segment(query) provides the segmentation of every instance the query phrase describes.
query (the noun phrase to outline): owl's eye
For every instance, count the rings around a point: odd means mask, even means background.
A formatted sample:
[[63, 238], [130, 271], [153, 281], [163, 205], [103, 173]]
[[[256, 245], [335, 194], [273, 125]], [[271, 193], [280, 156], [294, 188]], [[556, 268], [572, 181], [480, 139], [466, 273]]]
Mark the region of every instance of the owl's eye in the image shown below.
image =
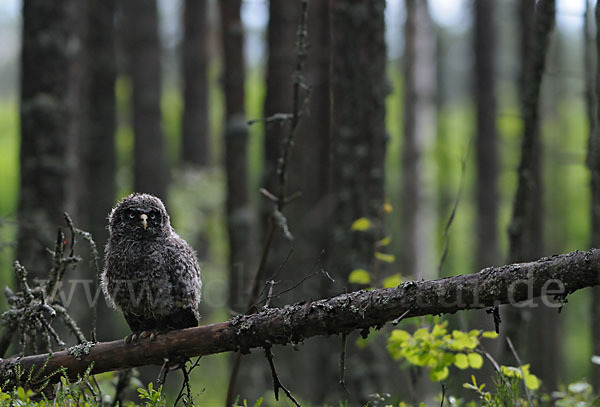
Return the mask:
[[128, 214], [128, 215], [130, 219], [134, 219], [136, 216], [136, 215], [133, 211], [129, 211]]
[[156, 218], [156, 214], [155, 212], [151, 212], [150, 215], [150, 219], [154, 220]]

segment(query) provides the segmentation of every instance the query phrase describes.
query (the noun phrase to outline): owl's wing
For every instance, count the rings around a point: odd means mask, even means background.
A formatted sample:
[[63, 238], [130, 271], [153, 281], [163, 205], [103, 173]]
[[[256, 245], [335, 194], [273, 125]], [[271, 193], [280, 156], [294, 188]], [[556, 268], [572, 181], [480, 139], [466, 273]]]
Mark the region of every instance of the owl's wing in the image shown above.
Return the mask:
[[172, 238], [172, 247], [170, 247], [171, 261], [169, 261], [170, 275], [173, 288], [174, 303], [176, 308], [185, 309], [191, 309], [199, 320], [198, 308], [201, 298], [201, 291], [202, 285], [200, 268], [195, 251], [182, 239], [175, 234]]

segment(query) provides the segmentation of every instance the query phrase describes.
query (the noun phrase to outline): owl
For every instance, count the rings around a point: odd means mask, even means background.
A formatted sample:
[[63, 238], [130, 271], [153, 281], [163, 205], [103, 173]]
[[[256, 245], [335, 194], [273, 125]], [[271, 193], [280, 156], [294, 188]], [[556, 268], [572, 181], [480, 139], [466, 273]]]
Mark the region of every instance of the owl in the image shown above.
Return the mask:
[[121, 309], [132, 333], [126, 340], [149, 336], [153, 339], [156, 332], [197, 326], [200, 317], [198, 309], [202, 286], [200, 269], [195, 252], [172, 228], [169, 216], [161, 200], [153, 195], [134, 193], [121, 200], [111, 211], [108, 217], [109, 240], [105, 248], [105, 257], [104, 268], [101, 275], [101, 286], [108, 303], [114, 308]]

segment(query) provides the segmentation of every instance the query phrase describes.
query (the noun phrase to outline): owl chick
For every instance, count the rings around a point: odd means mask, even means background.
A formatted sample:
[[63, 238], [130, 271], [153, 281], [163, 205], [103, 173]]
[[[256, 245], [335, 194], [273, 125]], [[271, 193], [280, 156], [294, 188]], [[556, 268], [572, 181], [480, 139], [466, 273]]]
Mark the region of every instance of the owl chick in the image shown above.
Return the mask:
[[200, 317], [198, 307], [201, 297], [201, 278], [200, 269], [195, 252], [172, 228], [169, 217], [161, 200], [153, 195], [134, 193], [121, 200], [111, 211], [108, 218], [109, 239], [105, 249], [105, 264], [101, 277], [101, 285], [106, 299], [112, 307], [121, 309], [132, 332], [142, 337], [149, 335], [151, 331], [162, 331], [197, 326]]

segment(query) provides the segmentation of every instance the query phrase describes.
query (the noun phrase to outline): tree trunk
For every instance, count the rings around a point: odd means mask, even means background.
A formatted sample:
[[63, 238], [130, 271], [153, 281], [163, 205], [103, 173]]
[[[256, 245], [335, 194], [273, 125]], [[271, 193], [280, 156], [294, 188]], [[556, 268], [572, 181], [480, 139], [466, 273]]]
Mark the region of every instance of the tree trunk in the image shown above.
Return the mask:
[[132, 116], [134, 136], [134, 191], [154, 194], [163, 200], [167, 199], [167, 189], [170, 177], [166, 154], [165, 141], [161, 125], [162, 118], [160, 102], [161, 88], [161, 68], [160, 64], [161, 50], [158, 33], [158, 13], [156, 0], [127, 0], [122, 2], [123, 14], [123, 25], [122, 30], [125, 37], [125, 46], [127, 57], [127, 64], [132, 83]]
[[[526, 62], [522, 105], [523, 113], [523, 134], [521, 152], [521, 160], [518, 171], [518, 185], [513, 207], [513, 216], [509, 229], [509, 261], [514, 262], [528, 261], [541, 256], [543, 249], [543, 213], [542, 166], [541, 161], [542, 149], [540, 133], [539, 108], [540, 92], [545, 65], [546, 54], [555, 20], [555, 0], [541, 0], [536, 7], [534, 24], [530, 50]], [[539, 337], [546, 334], [537, 329], [526, 330], [522, 328], [530, 318], [547, 321], [551, 310], [542, 310], [534, 312], [524, 312], [513, 308], [508, 310], [508, 315], [505, 332], [522, 351], [528, 344], [532, 348], [523, 356], [532, 362], [532, 371], [540, 375], [549, 389], [555, 388], [558, 365], [560, 358], [553, 349], [552, 338]], [[549, 353], [556, 356], [550, 358]]]
[[475, 141], [476, 153], [476, 172], [477, 176], [476, 187], [477, 212], [476, 216], [477, 228], [476, 268], [480, 269], [489, 266], [498, 265], [500, 258], [498, 239], [498, 213], [499, 199], [497, 186], [498, 170], [498, 153], [496, 123], [496, 31], [494, 17], [496, 0], [479, 0], [474, 3], [475, 11], [475, 26], [474, 39], [475, 61], [475, 103], [477, 107], [477, 129]]
[[[285, 214], [294, 240], [290, 241], [281, 237], [275, 241], [272, 259], [272, 272], [276, 271], [293, 248], [292, 256], [279, 275], [281, 286], [292, 286], [302, 279], [310, 269], [326, 264], [328, 255], [327, 238], [328, 223], [331, 216], [329, 188], [331, 163], [330, 156], [330, 83], [329, 78], [330, 44], [329, 1], [311, 1], [308, 13], [308, 44], [306, 66], [303, 73], [303, 81], [311, 88], [307, 114], [301, 119], [292, 152], [289, 157], [289, 170], [288, 189], [291, 195], [301, 191], [301, 196], [285, 207]], [[293, 72], [294, 66], [296, 37], [300, 4], [278, 0], [271, 2], [271, 16], [269, 30], [270, 52], [274, 57], [272, 68], [278, 71], [277, 79], [272, 81], [271, 74], [267, 74], [267, 99], [265, 103], [265, 117], [281, 112], [291, 113]], [[339, 348], [339, 339], [319, 338], [303, 346], [303, 353], [286, 348], [276, 352], [282, 370], [280, 374], [285, 383], [297, 382], [294, 389], [302, 399], [316, 403], [322, 402], [328, 386], [321, 378], [322, 360], [328, 360]], [[271, 181], [265, 180], [267, 188], [275, 188], [277, 161], [281, 153], [281, 141], [289, 127], [275, 123], [267, 127], [266, 136], [271, 138], [265, 144], [265, 173]], [[306, 298], [321, 298], [331, 294], [332, 281], [321, 275], [305, 282], [280, 301], [284, 303], [296, 302]], [[273, 203], [268, 201], [264, 208], [265, 214], [272, 211]], [[261, 354], [259, 363], [268, 368]], [[298, 381], [294, 378], [303, 376], [305, 380]], [[311, 354], [311, 358], [306, 358], [304, 352]], [[280, 28], [271, 27], [272, 22]], [[267, 374], [269, 388], [271, 379]], [[272, 9], [278, 3], [277, 10]]]
[[72, 85], [70, 81], [75, 54], [69, 45], [76, 41], [71, 18], [75, 5], [74, 1], [50, 2], [43, 0], [24, 0], [23, 7], [20, 95], [20, 188], [18, 216], [19, 222], [17, 257], [28, 270], [32, 276], [42, 278], [46, 276], [49, 270], [51, 257], [46, 251], [46, 247], [53, 247], [56, 225], [63, 224], [62, 212], [72, 209], [73, 199], [70, 182], [74, 170], [72, 154], [74, 141], [70, 139], [73, 114]]
[[209, 159], [209, 121], [208, 98], [208, 70], [209, 66], [208, 49], [208, 42], [207, 0], [185, 0], [185, 7], [183, 17], [184, 34], [183, 41], [183, 83], [184, 107], [182, 131], [181, 156], [183, 163], [197, 167], [204, 167], [208, 165]]
[[[384, 38], [384, 0], [366, 2], [359, 0], [334, 0], [332, 12], [332, 69], [331, 73], [333, 105], [332, 114], [332, 193], [335, 200], [332, 219], [329, 224], [331, 249], [328, 272], [342, 285], [347, 284], [349, 274], [354, 269], [369, 270], [375, 279], [380, 276], [381, 265], [374, 258], [376, 241], [384, 236], [383, 223], [385, 147], [387, 137], [385, 123], [385, 97], [388, 92], [388, 83], [386, 79], [386, 48]], [[346, 382], [353, 395], [363, 402], [368, 394], [382, 391], [392, 376], [388, 369], [389, 357], [377, 349], [367, 349], [348, 360]], [[322, 367], [322, 376], [327, 383], [339, 376], [338, 355], [331, 355]], [[351, 231], [352, 223], [363, 216], [371, 221], [371, 227], [365, 231]], [[326, 394], [320, 395], [331, 401], [349, 396], [329, 387]]]
[[[592, 34], [588, 30], [588, 23], [589, 5], [586, 1], [586, 15], [584, 28], [585, 32], [586, 70], [586, 91], [588, 112], [590, 132], [587, 163], [591, 173], [591, 195], [592, 199], [591, 206], [591, 247], [600, 247], [600, 129], [598, 125], [600, 121], [600, 78], [600, 41], [596, 40], [595, 56], [591, 38]], [[600, 288], [594, 287], [592, 293], [591, 317], [592, 321], [592, 347], [594, 355], [600, 355]], [[596, 391], [600, 388], [600, 374], [599, 369], [593, 369], [592, 382]], [[600, 5], [598, 2], [595, 9], [596, 37], [600, 34]], [[596, 65], [594, 70], [594, 56]]]
[[232, 309], [239, 312], [246, 312], [247, 294], [244, 289], [251, 283], [251, 273], [248, 250], [249, 244], [249, 236], [252, 213], [249, 205], [247, 172], [248, 174], [247, 153], [248, 130], [245, 113], [245, 92], [244, 88], [245, 74], [245, 63], [243, 53], [243, 27], [240, 17], [240, 0], [224, 0], [220, 2], [221, 14], [222, 43], [224, 48], [224, 65], [223, 80], [225, 99], [225, 163], [227, 179], [227, 187], [226, 210], [229, 245], [230, 288], [229, 297], [229, 304]]
[[[116, 146], [115, 142], [116, 120], [116, 102], [115, 98], [116, 66], [115, 28], [116, 0], [90, 0], [87, 4], [87, 13], [84, 17], [87, 21], [85, 67], [86, 83], [84, 87], [85, 109], [80, 142], [82, 171], [79, 187], [79, 197], [81, 218], [77, 224], [80, 228], [91, 233], [96, 243], [99, 254], [100, 267], [102, 267], [103, 249], [108, 237], [106, 218], [115, 201], [116, 195]], [[100, 295], [98, 306], [99, 339], [108, 339], [104, 336], [110, 333], [110, 327], [114, 322], [114, 315]], [[96, 276], [95, 267], [84, 267], [85, 271], [83, 278], [95, 280]]]
[[404, 29], [405, 49], [403, 60], [404, 87], [403, 106], [402, 180], [401, 215], [402, 222], [401, 241], [401, 260], [405, 267], [405, 275], [428, 279], [435, 278], [431, 247], [433, 222], [433, 211], [429, 204], [426, 189], [426, 174], [424, 154], [427, 145], [435, 139], [436, 126], [435, 101], [435, 86], [436, 82], [435, 63], [435, 36], [428, 10], [427, 2], [416, 0], [406, 0], [406, 20]]

